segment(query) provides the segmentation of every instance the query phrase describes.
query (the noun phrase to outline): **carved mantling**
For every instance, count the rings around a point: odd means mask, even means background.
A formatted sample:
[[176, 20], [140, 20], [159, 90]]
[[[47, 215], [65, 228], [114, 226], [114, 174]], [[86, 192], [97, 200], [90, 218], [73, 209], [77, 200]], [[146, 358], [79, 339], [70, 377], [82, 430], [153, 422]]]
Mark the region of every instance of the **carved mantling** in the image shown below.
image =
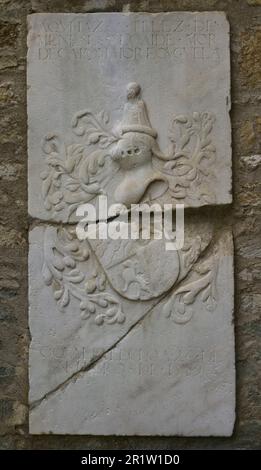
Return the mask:
[[[46, 160], [46, 169], [41, 173], [42, 183], [42, 195], [45, 209], [53, 218], [62, 213], [63, 220], [70, 221], [78, 205], [95, 200], [98, 195], [108, 193], [108, 186], [111, 190], [115, 176], [119, 172], [120, 176], [115, 184], [113, 202], [120, 202], [128, 206], [132, 203], [154, 199], [163, 194], [162, 202], [184, 203], [185, 206], [211, 204], [215, 203], [215, 195], [213, 191], [213, 183], [215, 179], [214, 166], [216, 151], [212, 136], [212, 132], [215, 120], [213, 113], [209, 111], [199, 112], [195, 111], [188, 115], [173, 116], [170, 125], [169, 134], [170, 146], [166, 152], [161, 151], [157, 142], [157, 132], [152, 128], [148, 117], [146, 105], [141, 98], [139, 85], [130, 83], [127, 88], [127, 102], [123, 110], [122, 122], [116, 127], [111, 126], [109, 113], [105, 110], [95, 113], [89, 109], [82, 110], [73, 115], [71, 126], [72, 136], [71, 143], [55, 133], [51, 133], [43, 138], [42, 146], [43, 154]], [[135, 191], [130, 190], [133, 181], [139, 181], [139, 188]], [[153, 184], [161, 185], [161, 191], [153, 191]]]

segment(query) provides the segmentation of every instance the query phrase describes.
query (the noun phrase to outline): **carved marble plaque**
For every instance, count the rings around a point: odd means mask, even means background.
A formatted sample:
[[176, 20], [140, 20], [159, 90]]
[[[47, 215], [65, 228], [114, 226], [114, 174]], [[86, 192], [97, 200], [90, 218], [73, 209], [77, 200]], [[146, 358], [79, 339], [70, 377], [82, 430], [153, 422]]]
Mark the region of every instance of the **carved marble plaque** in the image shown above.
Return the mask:
[[[230, 101], [229, 27], [224, 13], [122, 14], [37, 14], [29, 16], [28, 53], [29, 197], [29, 212], [31, 216], [47, 220], [72, 221], [77, 204], [92, 201], [94, 205], [100, 192], [107, 194], [111, 202], [129, 202], [159, 198], [161, 202], [183, 202], [187, 207], [231, 203], [231, 152], [229, 112]], [[117, 156], [117, 147], [127, 150], [128, 142], [127, 128], [137, 123], [151, 129], [145, 136], [151, 156], [151, 168], [147, 171], [138, 168], [129, 176]], [[128, 186], [128, 176], [131, 183], [138, 178], [143, 181], [137, 193], [128, 198], [124, 192], [124, 181]], [[140, 143], [141, 132], [136, 133], [136, 144]], [[127, 88], [131, 82], [136, 82], [138, 88]], [[133, 102], [139, 100], [139, 107], [134, 109]]]
[[[30, 328], [32, 339], [30, 349], [30, 433], [118, 435], [230, 435], [233, 429], [235, 409], [234, 335], [233, 328], [233, 243], [230, 231], [202, 213], [200, 206], [231, 203], [231, 181], [229, 29], [224, 13], [178, 13], [157, 14], [37, 14], [28, 16], [28, 90], [29, 214], [35, 219], [30, 234], [29, 268]], [[128, 211], [134, 203], [174, 207], [177, 203], [196, 208], [193, 213], [185, 214], [185, 243], [177, 250], [166, 251], [166, 239], [116, 238], [78, 239], [76, 230], [78, 206], [89, 203], [96, 210], [101, 196], [106, 197], [108, 204], [124, 204]], [[103, 222], [108, 230], [116, 223], [108, 215]]]

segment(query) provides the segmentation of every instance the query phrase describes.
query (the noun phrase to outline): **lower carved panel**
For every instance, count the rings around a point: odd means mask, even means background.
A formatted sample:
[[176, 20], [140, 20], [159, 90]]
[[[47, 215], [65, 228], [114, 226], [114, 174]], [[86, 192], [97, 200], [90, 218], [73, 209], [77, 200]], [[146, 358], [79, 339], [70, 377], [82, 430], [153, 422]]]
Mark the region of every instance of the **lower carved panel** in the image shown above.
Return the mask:
[[[206, 221], [198, 223], [192, 219], [187, 221], [184, 247], [177, 252], [169, 252], [165, 262], [160, 248], [161, 240], [134, 241], [128, 240], [106, 240], [78, 241], [74, 227], [39, 226], [31, 231], [30, 244], [30, 328], [32, 338], [30, 353], [30, 433], [149, 435], [231, 435], [234, 422], [234, 389], [235, 385], [233, 323], [233, 247], [231, 234], [225, 230], [220, 232]], [[158, 285], [153, 276], [153, 268], [157, 273]]]

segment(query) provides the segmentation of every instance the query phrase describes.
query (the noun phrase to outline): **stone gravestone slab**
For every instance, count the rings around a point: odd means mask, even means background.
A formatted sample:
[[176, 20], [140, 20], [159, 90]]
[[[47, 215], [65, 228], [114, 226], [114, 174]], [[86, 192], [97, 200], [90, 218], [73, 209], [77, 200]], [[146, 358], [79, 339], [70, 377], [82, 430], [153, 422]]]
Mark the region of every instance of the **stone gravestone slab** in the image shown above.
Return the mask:
[[[231, 435], [234, 426], [235, 396], [233, 310], [233, 243], [229, 230], [202, 214], [201, 206], [231, 203], [231, 186], [229, 28], [223, 13], [181, 13], [157, 14], [38, 14], [29, 16], [28, 51], [28, 94], [29, 212], [36, 220], [30, 233], [29, 280], [31, 346], [30, 353], [30, 433], [118, 435]], [[79, 238], [79, 215], [77, 210], [83, 203], [93, 210], [99, 208], [101, 198], [106, 198], [107, 204], [123, 204], [129, 210], [135, 205], [142, 203], [159, 213], [165, 206], [174, 210], [177, 203], [196, 208], [196, 214], [185, 214], [184, 244], [173, 250], [167, 250], [168, 240], [165, 235], [159, 240], [149, 218], [150, 236], [143, 240], [140, 231], [135, 239], [130, 237], [131, 219], [124, 219], [128, 237]], [[93, 217], [97, 234], [101, 226], [109, 233], [124, 220], [116, 214], [96, 211]]]

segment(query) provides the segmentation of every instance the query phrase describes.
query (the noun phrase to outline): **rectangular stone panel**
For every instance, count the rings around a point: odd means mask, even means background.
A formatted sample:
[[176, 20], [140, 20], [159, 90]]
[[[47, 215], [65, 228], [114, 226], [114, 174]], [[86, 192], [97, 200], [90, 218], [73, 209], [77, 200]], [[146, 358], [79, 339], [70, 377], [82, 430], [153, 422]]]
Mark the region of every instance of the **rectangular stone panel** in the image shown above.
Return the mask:
[[[138, 246], [136, 241], [125, 240], [79, 241], [75, 235], [73, 226], [65, 227], [40, 226], [33, 229], [30, 235], [30, 330], [32, 338], [30, 350], [30, 433], [117, 435], [185, 435], [189, 436], [230, 435], [233, 429], [235, 410], [235, 387], [233, 309], [233, 250], [231, 234], [226, 230], [219, 230], [206, 220], [200, 221], [187, 219], [184, 247], [179, 252], [171, 251], [164, 252], [162, 240], [155, 240]], [[112, 257], [113, 251], [118, 257]]]
[[183, 203], [188, 207], [231, 203], [231, 176], [230, 97], [229, 27], [223, 12], [173, 12], [154, 14], [133, 13], [79, 14], [32, 14], [28, 20], [28, 84], [29, 214], [40, 219], [66, 222], [75, 220], [75, 211], [79, 204], [89, 202], [96, 204], [97, 194], [107, 194], [109, 202], [120, 202], [128, 206], [132, 203], [157, 199], [161, 203]]

